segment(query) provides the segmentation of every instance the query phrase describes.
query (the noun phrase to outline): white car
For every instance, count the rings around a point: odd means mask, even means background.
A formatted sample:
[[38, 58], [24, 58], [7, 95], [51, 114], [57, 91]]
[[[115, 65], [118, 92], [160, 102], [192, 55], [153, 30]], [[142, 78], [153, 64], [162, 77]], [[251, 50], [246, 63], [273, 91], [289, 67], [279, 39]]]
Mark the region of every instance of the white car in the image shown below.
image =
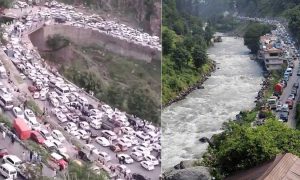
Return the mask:
[[77, 130], [81, 138], [85, 140], [89, 138], [90, 137], [89, 133], [88, 133], [84, 130], [82, 129], [78, 129], [80, 130]]
[[100, 159], [106, 161], [107, 162], [111, 160], [111, 157], [107, 154], [109, 153], [103, 152], [101, 152], [98, 154]]
[[56, 140], [52, 140], [52, 141], [56, 148], [60, 153], [67, 153], [67, 149], [60, 141]]
[[135, 145], [139, 144], [139, 143], [136, 137], [135, 136], [125, 135], [122, 137], [127, 140], [131, 140], [129, 141], [133, 144], [131, 145]]
[[55, 107], [58, 107], [59, 106], [59, 102], [56, 98], [51, 96], [49, 99], [50, 99], [50, 103]]
[[142, 161], [141, 164], [141, 166], [149, 171], [154, 170], [154, 166], [151, 161]]
[[90, 128], [88, 123], [84, 121], [81, 121], [79, 124], [80, 127], [85, 130], [89, 130]]
[[130, 164], [134, 162], [134, 161], [129, 155], [125, 154], [117, 154], [117, 156], [119, 159], [124, 158], [126, 164]]
[[40, 132], [41, 135], [47, 140], [53, 140], [53, 138], [49, 132], [45, 129], [41, 129]]
[[69, 111], [67, 107], [62, 105], [63, 106], [59, 106], [58, 109], [65, 114], [66, 113], [70, 112]]
[[40, 93], [38, 92], [34, 92], [33, 97], [35, 99], [39, 99], [40, 97]]
[[66, 128], [69, 130], [67, 131], [71, 131], [70, 132], [78, 129], [76, 124], [72, 122], [68, 122], [66, 126]]
[[67, 122], [68, 121], [66, 115], [61, 112], [60, 112], [56, 114], [57, 119], [62, 123]]
[[24, 113], [22, 109], [18, 107], [13, 107], [12, 111], [13, 111], [14, 116], [18, 118], [25, 119]]
[[133, 128], [129, 127], [121, 127], [121, 129], [122, 133], [130, 135], [133, 135], [135, 131], [134, 132]]
[[67, 116], [67, 119], [73, 122], [78, 122], [79, 120], [79, 116], [75, 114], [69, 113], [65, 116]]
[[96, 137], [95, 140], [96, 142], [105, 147], [111, 146], [110, 145], [110, 144], [109, 140], [104, 137]]
[[152, 155], [145, 155], [144, 157], [145, 161], [149, 161], [152, 162], [153, 165], [156, 166], [154, 165], [159, 165], [159, 161], [156, 159], [158, 158], [156, 158]]
[[15, 167], [15, 168], [19, 168], [22, 162], [20, 158], [18, 156], [14, 155], [7, 155], [3, 156], [3, 162], [6, 163], [7, 163]]
[[62, 142], [66, 139], [65, 138], [62, 133], [58, 130], [53, 130], [51, 134], [53, 138], [58, 140]]
[[157, 143], [154, 143], [149, 146], [151, 146], [153, 150], [158, 151], [162, 150], [161, 149], [161, 145]]
[[101, 122], [97, 120], [94, 120], [90, 122], [90, 126], [97, 130], [101, 129], [102, 122], [101, 124]]
[[41, 91], [40, 96], [40, 100], [45, 101], [47, 98], [46, 93], [42, 93]]
[[103, 112], [98, 109], [90, 109], [89, 112], [91, 115], [95, 115], [100, 114]]
[[132, 152], [139, 152], [144, 155], [145, 155], [148, 154], [146, 155], [150, 154], [151, 154], [151, 153], [148, 148], [143, 147], [139, 146], [136, 146], [132, 148]]
[[70, 135], [74, 136], [78, 139], [81, 139], [81, 135], [79, 134], [78, 130], [76, 130], [68, 132], [70, 133]]
[[112, 140], [116, 140], [117, 138], [116, 132], [115, 134], [113, 131], [107, 130], [103, 130], [102, 132], [102, 136], [106, 137], [108, 139]]
[[122, 138], [118, 140], [118, 143], [124, 144], [128, 147], [131, 147], [132, 145], [131, 140], [125, 139], [126, 138]]
[[24, 113], [26, 121], [27, 120], [29, 120], [36, 121], [36, 117], [32, 110], [28, 109], [25, 109]]

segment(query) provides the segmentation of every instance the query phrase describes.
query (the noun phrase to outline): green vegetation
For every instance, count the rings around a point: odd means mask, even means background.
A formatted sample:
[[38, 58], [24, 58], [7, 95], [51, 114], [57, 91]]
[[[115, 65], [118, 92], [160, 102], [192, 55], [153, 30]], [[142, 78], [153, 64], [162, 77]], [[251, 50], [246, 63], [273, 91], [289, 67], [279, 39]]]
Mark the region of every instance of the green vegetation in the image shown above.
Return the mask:
[[93, 180], [106, 180], [107, 178], [106, 179], [107, 174], [104, 172], [102, 170], [100, 174], [96, 174], [91, 170], [89, 165], [85, 164], [81, 165], [78, 164], [73, 161], [68, 165], [68, 175], [70, 180], [84, 179]]
[[58, 50], [65, 47], [69, 45], [70, 41], [65, 37], [58, 34], [54, 34], [53, 36], [48, 36], [47, 39], [46, 43], [48, 47], [50, 47], [54, 52], [54, 50]]
[[244, 35], [244, 44], [252, 51], [250, 52], [256, 54], [260, 48], [259, 45], [260, 36], [264, 35], [271, 32], [271, 27], [267, 25], [258, 23], [252, 23], [251, 25], [250, 23]]
[[300, 26], [300, 5], [295, 6], [294, 8], [290, 9], [289, 10], [285, 12], [285, 16], [288, 20], [289, 21], [289, 25], [288, 26], [292, 34], [293, 34], [299, 43], [300, 39], [300, 34], [299, 30]]
[[162, 93], [163, 97], [162, 98], [163, 104], [167, 103], [181, 92], [185, 90], [190, 86], [195, 84], [201, 80], [203, 74], [207, 73], [210, 69], [212, 64], [208, 59], [206, 53], [207, 46], [209, 46], [213, 33], [212, 27], [208, 24], [203, 31], [203, 25], [200, 19], [194, 16], [191, 16], [190, 7], [192, 7], [194, 3], [190, 1], [163, 0], [163, 17], [162, 40], [163, 52], [162, 75]]
[[0, 0], [0, 8], [7, 8], [11, 7], [11, 5], [13, 1], [11, 0]]
[[4, 123], [4, 125], [11, 129], [12, 127], [12, 123], [9, 119], [9, 117], [6, 117], [8, 116], [2, 113], [0, 115], [0, 123]]
[[43, 112], [40, 108], [36, 103], [34, 100], [28, 100], [26, 105], [27, 107], [28, 108], [32, 110], [37, 116], [41, 116]]
[[297, 102], [296, 109], [296, 113], [295, 117], [296, 121], [296, 129], [300, 130], [300, 104], [298, 103]]
[[60, 65], [58, 68], [61, 74], [62, 74], [68, 79], [76, 84], [80, 87], [84, 88], [87, 92], [92, 91], [95, 97], [108, 104], [119, 109], [146, 119], [160, 125], [160, 113], [161, 73], [161, 61], [155, 59], [149, 63], [139, 60], [130, 59], [108, 52], [99, 46], [95, 45], [88, 47], [81, 47], [73, 44], [66, 49], [72, 49], [73, 57], [63, 57], [56, 56], [55, 52], [47, 53], [43, 55], [45, 59], [54, 64], [54, 66]]
[[204, 164], [212, 168], [212, 173], [217, 179], [221, 179], [235, 172], [235, 171], [247, 169], [253, 167], [273, 158], [279, 153], [290, 152], [300, 157], [300, 131], [289, 128], [287, 125], [282, 123], [275, 119], [268, 119], [264, 125], [254, 128], [247, 124], [239, 124], [232, 122], [227, 123], [222, 133], [214, 136], [214, 147], [210, 147], [208, 152], [204, 157]]

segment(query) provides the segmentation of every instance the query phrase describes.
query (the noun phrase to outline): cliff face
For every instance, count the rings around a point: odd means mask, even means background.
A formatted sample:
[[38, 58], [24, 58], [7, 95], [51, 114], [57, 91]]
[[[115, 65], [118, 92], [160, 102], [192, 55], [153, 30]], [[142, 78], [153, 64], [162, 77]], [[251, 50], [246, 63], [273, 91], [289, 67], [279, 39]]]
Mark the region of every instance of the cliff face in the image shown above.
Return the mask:
[[136, 21], [140, 24], [143, 29], [151, 33], [156, 35], [160, 35], [161, 29], [161, 1], [159, 0], [112, 0], [106, 1], [108, 0], [101, 0], [106, 2], [106, 7], [103, 8], [110, 8], [110, 10], [116, 10], [121, 11], [125, 13], [132, 13], [132, 15], [134, 15]]
[[68, 4], [79, 5], [83, 5], [91, 8], [95, 10], [102, 10], [109, 13], [114, 14], [118, 14], [122, 16], [122, 17], [126, 16], [137, 23], [140, 28], [149, 33], [155, 35], [160, 36], [161, 28], [161, 0], [58, 0]]

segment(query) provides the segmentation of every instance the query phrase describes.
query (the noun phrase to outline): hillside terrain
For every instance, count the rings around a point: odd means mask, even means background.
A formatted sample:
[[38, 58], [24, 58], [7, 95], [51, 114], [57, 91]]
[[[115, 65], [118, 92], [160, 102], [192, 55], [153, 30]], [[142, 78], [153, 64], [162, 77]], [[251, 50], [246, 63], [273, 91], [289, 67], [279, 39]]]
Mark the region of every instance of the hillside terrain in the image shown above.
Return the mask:
[[205, 31], [202, 22], [199, 17], [191, 15], [195, 10], [189, 11], [189, 7], [194, 7], [191, 9], [198, 9], [193, 6], [193, 1], [187, 1], [163, 0], [163, 21], [162, 40], [163, 52], [162, 75], [162, 94], [163, 104], [166, 104], [175, 98], [181, 93], [186, 91], [191, 86], [198, 83], [203, 78], [202, 75], [208, 72], [211, 68], [212, 63], [208, 60], [206, 52], [207, 47], [210, 45], [210, 40], [213, 33], [210, 26], [206, 26]]
[[123, 57], [108, 51], [97, 45], [85, 46], [80, 45], [70, 42], [70, 44], [61, 48], [57, 48], [53, 51], [40, 52], [49, 64], [57, 68], [65, 77], [86, 90], [94, 92], [95, 96], [104, 102], [109, 104], [112, 106], [146, 119], [155, 123], [160, 123], [160, 91], [161, 87], [160, 82], [160, 61], [156, 60], [149, 63], [141, 60]]

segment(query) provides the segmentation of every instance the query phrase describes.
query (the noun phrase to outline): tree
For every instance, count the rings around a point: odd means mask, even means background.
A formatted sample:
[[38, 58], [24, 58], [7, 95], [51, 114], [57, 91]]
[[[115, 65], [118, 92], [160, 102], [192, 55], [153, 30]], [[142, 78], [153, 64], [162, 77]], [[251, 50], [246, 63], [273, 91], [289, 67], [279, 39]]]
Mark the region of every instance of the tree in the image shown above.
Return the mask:
[[139, 117], [144, 118], [148, 117], [152, 122], [157, 123], [159, 122], [160, 107], [156, 107], [155, 103], [150, 97], [146, 96], [142, 89], [137, 86], [135, 86], [130, 89], [128, 99], [127, 105], [129, 110], [129, 113], [136, 115]]
[[193, 61], [195, 67], [198, 68], [200, 67], [207, 62], [208, 57], [207, 56], [205, 49], [200, 47], [201, 46], [198, 46], [194, 47], [194, 49], [192, 53]]
[[163, 54], [165, 54], [166, 55], [171, 53], [173, 48], [174, 48], [174, 41], [175, 35], [174, 37], [174, 32], [173, 32], [169, 29], [165, 27], [164, 29], [163, 27], [162, 36], [162, 44]]
[[180, 70], [181, 70], [184, 64], [184, 62], [189, 60], [189, 56], [190, 56], [188, 51], [182, 47], [178, 47], [173, 51], [172, 56], [172, 62], [173, 60], [175, 64], [177, 69]]
[[0, 0], [0, 7], [3, 8], [9, 8], [11, 5], [13, 1], [9, 0]]
[[[265, 124], [254, 128], [248, 124], [238, 124], [234, 122], [227, 123], [223, 132], [220, 134], [214, 136], [214, 147], [209, 148], [210, 155], [213, 160], [212, 166], [220, 170], [223, 175], [229, 175], [236, 171], [250, 168], [260, 164], [273, 158], [279, 153], [289, 152], [299, 156], [300, 154], [300, 131], [289, 128], [287, 125], [280, 122], [277, 119], [273, 118], [267, 120]], [[210, 157], [206, 156], [205, 161], [209, 163], [206, 158]]]
[[253, 23], [248, 26], [244, 36], [244, 44], [252, 51], [250, 52], [256, 54], [258, 51], [260, 47], [259, 46], [259, 42], [260, 36], [264, 35], [268, 33], [270, 33], [271, 29], [272, 28], [268, 25], [256, 23]]

